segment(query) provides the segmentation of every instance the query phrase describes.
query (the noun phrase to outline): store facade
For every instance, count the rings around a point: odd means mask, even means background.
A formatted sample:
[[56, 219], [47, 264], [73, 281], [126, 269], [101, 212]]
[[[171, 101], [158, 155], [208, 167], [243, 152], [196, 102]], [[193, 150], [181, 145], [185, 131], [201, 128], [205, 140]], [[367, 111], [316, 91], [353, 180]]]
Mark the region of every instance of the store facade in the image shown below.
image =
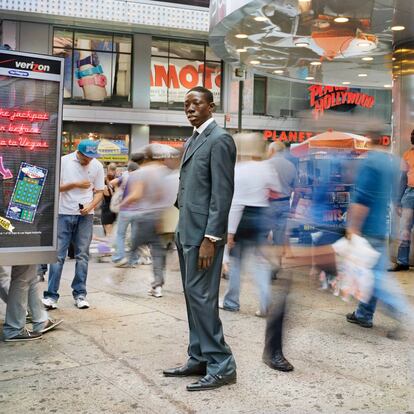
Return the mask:
[[[20, 19], [3, 20], [1, 26], [1, 42], [9, 44], [13, 49], [41, 53], [63, 57], [65, 62], [63, 126], [63, 153], [73, 150], [80, 139], [87, 137], [103, 141], [104, 162], [114, 161], [124, 163], [129, 153], [137, 150], [149, 142], [160, 142], [179, 147], [192, 132], [182, 108], [184, 95], [191, 87], [202, 85], [212, 90], [217, 106], [215, 117], [218, 123], [233, 132], [238, 130], [238, 99], [239, 81], [234, 75], [234, 66], [222, 62], [208, 45], [208, 11], [204, 8], [181, 5], [165, 6], [155, 2], [153, 8], [173, 11], [177, 14], [193, 13], [194, 21], [179, 19], [176, 28], [169, 28], [168, 33], [160, 27], [146, 27], [142, 24], [132, 28], [112, 21], [110, 32], [106, 23], [96, 19], [82, 25], [82, 29], [72, 26], [70, 18], [62, 16], [58, 25], [53, 22], [36, 23], [30, 13]], [[355, 133], [363, 133], [363, 120], [370, 119], [381, 128], [381, 134], [390, 136], [391, 108], [391, 91], [363, 90], [359, 92], [373, 97], [375, 102], [371, 107], [335, 105], [325, 109], [316, 120], [313, 114], [311, 85], [306, 83], [297, 84], [290, 81], [256, 75], [253, 70], [248, 70], [244, 84], [242, 129], [249, 131], [262, 131], [265, 139], [302, 140], [312, 133], [321, 132], [332, 126], [332, 116], [336, 119], [338, 128], [352, 125]], [[178, 27], [197, 24], [198, 30], [189, 30]]]

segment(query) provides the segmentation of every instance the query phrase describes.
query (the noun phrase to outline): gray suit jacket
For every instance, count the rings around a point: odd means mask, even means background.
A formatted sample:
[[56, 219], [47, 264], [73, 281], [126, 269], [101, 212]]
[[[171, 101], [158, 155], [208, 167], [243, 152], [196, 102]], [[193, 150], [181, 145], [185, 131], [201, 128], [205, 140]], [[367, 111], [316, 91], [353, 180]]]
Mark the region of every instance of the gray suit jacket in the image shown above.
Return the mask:
[[180, 182], [178, 194], [179, 220], [177, 228], [177, 232], [182, 245], [199, 246], [205, 235], [215, 236], [223, 239], [217, 243], [226, 244], [228, 216], [232, 200], [234, 188], [234, 169], [236, 158], [236, 149], [233, 139], [225, 130], [218, 126], [216, 122], [212, 122], [203, 133], [199, 135], [195, 144], [184, 155], [181, 166], [180, 175]]

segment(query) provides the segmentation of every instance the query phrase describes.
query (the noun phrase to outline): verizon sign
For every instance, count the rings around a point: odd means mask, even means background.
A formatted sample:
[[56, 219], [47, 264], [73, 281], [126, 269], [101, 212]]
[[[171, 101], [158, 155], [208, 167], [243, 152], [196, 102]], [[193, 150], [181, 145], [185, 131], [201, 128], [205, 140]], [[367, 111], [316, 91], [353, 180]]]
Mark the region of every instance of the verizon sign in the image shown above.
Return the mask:
[[220, 102], [221, 70], [221, 66], [207, 63], [182, 60], [175, 60], [172, 64], [171, 59], [169, 64], [165, 61], [153, 58], [151, 68], [151, 102], [184, 102], [184, 97], [187, 91], [196, 86], [203, 86], [212, 91], [216, 103]]

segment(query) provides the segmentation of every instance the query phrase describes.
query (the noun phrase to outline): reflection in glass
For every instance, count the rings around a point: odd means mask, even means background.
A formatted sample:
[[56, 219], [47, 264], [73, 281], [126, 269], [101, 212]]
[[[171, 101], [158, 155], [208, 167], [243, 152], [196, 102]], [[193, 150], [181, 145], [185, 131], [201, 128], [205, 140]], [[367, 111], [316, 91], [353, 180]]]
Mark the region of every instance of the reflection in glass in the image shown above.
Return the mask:
[[90, 50], [95, 50], [112, 52], [113, 46], [112, 35], [110, 34], [81, 32], [75, 32], [75, 48]]

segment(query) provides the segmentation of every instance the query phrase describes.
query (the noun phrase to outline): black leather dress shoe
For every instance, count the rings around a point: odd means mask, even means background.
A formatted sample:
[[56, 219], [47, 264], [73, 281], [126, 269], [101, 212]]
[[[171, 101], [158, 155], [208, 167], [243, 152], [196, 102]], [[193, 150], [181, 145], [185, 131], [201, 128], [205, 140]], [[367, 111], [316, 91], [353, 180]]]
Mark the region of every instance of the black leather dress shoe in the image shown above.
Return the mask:
[[197, 376], [202, 376], [206, 375], [206, 365], [198, 365], [189, 367], [186, 363], [185, 365], [178, 367], [170, 369], [167, 369], [163, 371], [164, 376], [169, 377], [176, 377]]
[[371, 328], [373, 327], [373, 323], [369, 321], [365, 321], [357, 318], [354, 311], [353, 313], [348, 313], [346, 316], [346, 320], [351, 323], [357, 324], [362, 327], [367, 328]]
[[397, 263], [388, 269], [387, 270], [387, 271], [392, 272], [404, 271], [408, 271], [409, 269], [409, 265], [405, 265], [398, 263]]
[[208, 374], [197, 382], [187, 385], [187, 391], [201, 391], [215, 389], [227, 385], [235, 384], [237, 381], [237, 375], [235, 371], [233, 374], [225, 376]]
[[271, 368], [279, 371], [286, 372], [292, 371], [295, 369], [294, 368], [284, 356], [282, 352], [283, 351], [278, 351], [274, 353], [273, 353], [271, 357], [267, 356], [264, 355], [262, 359], [264, 363], [270, 367]]

